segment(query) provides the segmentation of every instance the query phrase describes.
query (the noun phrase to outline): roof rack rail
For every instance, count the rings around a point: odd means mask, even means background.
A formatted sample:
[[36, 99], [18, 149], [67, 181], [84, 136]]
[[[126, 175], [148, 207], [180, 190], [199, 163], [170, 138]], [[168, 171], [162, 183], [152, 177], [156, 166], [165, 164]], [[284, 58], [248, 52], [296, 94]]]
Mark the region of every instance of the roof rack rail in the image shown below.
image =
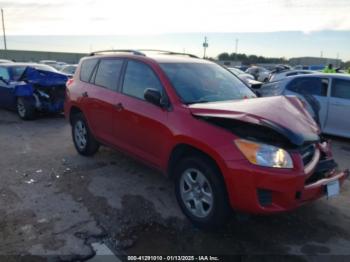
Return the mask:
[[125, 49], [110, 49], [112, 50], [107, 50], [95, 51], [90, 53], [90, 56], [94, 56], [94, 55], [102, 53], [131, 53], [135, 55], [138, 55], [145, 56], [145, 54], [141, 52], [137, 51], [139, 50]]
[[199, 57], [192, 54], [176, 52], [163, 50], [151, 49], [139, 49], [136, 51], [152, 52], [156, 52], [164, 54], [173, 55], [183, 55], [188, 56], [192, 58], [199, 58]]

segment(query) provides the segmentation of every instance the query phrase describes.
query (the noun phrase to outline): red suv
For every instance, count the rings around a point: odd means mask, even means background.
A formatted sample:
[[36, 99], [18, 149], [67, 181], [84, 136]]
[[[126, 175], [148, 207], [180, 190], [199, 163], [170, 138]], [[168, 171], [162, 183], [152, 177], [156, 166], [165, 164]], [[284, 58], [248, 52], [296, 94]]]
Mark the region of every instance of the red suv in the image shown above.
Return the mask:
[[188, 55], [162, 51], [152, 52], [125, 50], [113, 50], [113, 54], [98, 52], [82, 59], [74, 76], [67, 84], [65, 114], [72, 126], [72, 134], [75, 147], [80, 154], [88, 156], [96, 153], [100, 145], [105, 145], [122, 151], [148, 164], [174, 179], [176, 196], [182, 210], [191, 221], [200, 226], [211, 226], [224, 223], [232, 209], [255, 214], [268, 214], [290, 210], [325, 195], [329, 197], [339, 194], [340, 186], [349, 175], [349, 171], [339, 171], [332, 157], [329, 143], [320, 139], [318, 127], [305, 109], [301, 101], [294, 97], [279, 97], [259, 98], [240, 80], [228, 70], [214, 63]]

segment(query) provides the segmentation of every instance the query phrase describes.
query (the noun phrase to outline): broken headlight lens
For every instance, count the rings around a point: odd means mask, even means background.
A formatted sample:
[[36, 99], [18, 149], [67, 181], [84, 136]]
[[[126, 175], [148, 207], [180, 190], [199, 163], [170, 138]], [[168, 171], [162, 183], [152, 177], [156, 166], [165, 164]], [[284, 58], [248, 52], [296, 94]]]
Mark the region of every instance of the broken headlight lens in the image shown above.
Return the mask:
[[235, 143], [240, 150], [250, 163], [261, 166], [279, 168], [293, 168], [293, 162], [291, 157], [289, 153], [283, 149], [270, 145], [262, 144], [255, 142], [242, 139], [237, 139], [239, 140], [235, 140]]

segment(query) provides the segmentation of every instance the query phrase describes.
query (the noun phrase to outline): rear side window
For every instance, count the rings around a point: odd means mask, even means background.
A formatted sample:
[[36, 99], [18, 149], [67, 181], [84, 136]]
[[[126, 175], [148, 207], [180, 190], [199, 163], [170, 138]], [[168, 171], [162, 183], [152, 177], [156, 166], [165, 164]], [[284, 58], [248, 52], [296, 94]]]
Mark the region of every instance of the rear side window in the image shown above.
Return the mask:
[[98, 61], [97, 59], [90, 59], [82, 62], [80, 73], [80, 80], [85, 82], [89, 82], [91, 75], [91, 74], [95, 67]]
[[337, 79], [333, 79], [332, 89], [331, 96], [333, 97], [346, 99], [350, 99], [350, 82], [349, 80]]
[[297, 78], [290, 82], [286, 88], [291, 91], [297, 93], [305, 95], [306, 95], [327, 96], [328, 84], [328, 79], [318, 78]]
[[123, 88], [122, 92], [127, 95], [128, 95], [144, 100], [144, 93], [146, 89], [150, 88], [159, 90], [162, 94], [162, 86], [159, 80], [153, 71], [150, 67], [143, 63], [133, 61], [129, 61], [127, 67], [124, 80]]
[[121, 59], [103, 59], [99, 64], [95, 78], [95, 84], [106, 88], [112, 90], [117, 90], [118, 81], [120, 76], [121, 68], [122, 70], [123, 60]]

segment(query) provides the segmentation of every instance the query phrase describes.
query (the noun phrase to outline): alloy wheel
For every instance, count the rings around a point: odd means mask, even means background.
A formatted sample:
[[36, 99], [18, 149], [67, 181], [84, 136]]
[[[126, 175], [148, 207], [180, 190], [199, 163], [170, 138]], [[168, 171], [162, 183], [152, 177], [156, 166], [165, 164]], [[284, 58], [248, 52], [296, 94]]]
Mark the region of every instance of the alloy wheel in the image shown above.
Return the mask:
[[23, 102], [20, 98], [17, 102], [17, 109], [18, 113], [20, 116], [20, 117], [24, 118], [26, 114], [26, 110]]
[[199, 218], [203, 218], [207, 217], [213, 208], [214, 202], [214, 197], [213, 193], [212, 188], [208, 180], [199, 169], [191, 168], [184, 171], [181, 176], [180, 183], [180, 192], [181, 198], [186, 207], [190, 213], [194, 216]]
[[87, 130], [86, 126], [84, 122], [80, 120], [79, 120], [75, 123], [74, 132], [74, 136], [76, 144], [80, 150], [84, 150], [87, 144]]

